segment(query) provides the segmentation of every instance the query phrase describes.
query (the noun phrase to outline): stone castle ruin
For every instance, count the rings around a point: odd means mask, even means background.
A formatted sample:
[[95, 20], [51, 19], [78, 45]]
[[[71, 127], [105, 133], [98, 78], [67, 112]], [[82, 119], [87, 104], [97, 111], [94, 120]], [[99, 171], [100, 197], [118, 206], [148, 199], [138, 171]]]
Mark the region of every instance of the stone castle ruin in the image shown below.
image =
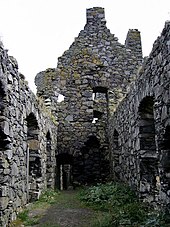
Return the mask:
[[[28, 203], [38, 199], [41, 193], [48, 188], [68, 189], [78, 185], [89, 185], [110, 180], [122, 181], [130, 185], [143, 201], [147, 201], [155, 207], [162, 207], [170, 209], [170, 22], [166, 22], [162, 33], [155, 42], [151, 53], [148, 58], [143, 59], [140, 32], [135, 29], [130, 29], [127, 34], [125, 45], [120, 44], [117, 39], [106, 26], [106, 22], [103, 8], [96, 7], [87, 10], [87, 22], [84, 28], [67, 51], [59, 58], [57, 68], [46, 70], [37, 74], [35, 78], [35, 83], [37, 87], [37, 95], [32, 94], [23, 76], [18, 70], [17, 62], [13, 57], [9, 56], [2, 43], [0, 45], [0, 170], [0, 226], [8, 226], [11, 220], [15, 219], [18, 212]], [[64, 95], [64, 100], [59, 102], [59, 97]]]

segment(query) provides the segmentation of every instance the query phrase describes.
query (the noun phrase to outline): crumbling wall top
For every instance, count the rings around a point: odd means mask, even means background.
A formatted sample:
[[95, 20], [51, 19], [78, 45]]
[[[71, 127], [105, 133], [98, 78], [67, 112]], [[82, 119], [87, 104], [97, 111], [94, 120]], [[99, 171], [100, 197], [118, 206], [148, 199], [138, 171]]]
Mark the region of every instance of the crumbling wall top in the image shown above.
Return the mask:
[[136, 57], [141, 60], [142, 56], [142, 47], [141, 40], [140, 31], [137, 30], [139, 29], [129, 29], [125, 42], [125, 46], [128, 50], [129, 48], [134, 54], [135, 52]]
[[93, 7], [95, 8], [90, 8], [86, 10], [87, 23], [95, 24], [97, 23], [102, 24], [106, 24], [105, 15], [105, 13], [104, 8], [98, 7]]

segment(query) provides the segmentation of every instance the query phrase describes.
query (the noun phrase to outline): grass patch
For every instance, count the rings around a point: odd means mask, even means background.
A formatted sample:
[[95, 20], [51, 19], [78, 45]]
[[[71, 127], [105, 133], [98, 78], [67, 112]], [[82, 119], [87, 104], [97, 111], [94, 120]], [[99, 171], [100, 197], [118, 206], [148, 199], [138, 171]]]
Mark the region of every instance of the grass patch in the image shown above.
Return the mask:
[[61, 227], [57, 224], [46, 223], [46, 224], [41, 225], [41, 227]]
[[57, 190], [53, 190], [49, 189], [47, 190], [43, 193], [40, 196], [39, 200], [37, 200], [37, 201], [33, 203], [33, 208], [46, 207], [55, 203], [56, 203], [56, 202], [59, 197], [60, 192]]
[[79, 191], [65, 191], [61, 192], [49, 190], [42, 194], [39, 200], [34, 203], [30, 205], [22, 212], [18, 215], [18, 219], [14, 221], [10, 227], [19, 227], [23, 224], [25, 226], [33, 226], [39, 223], [43, 227], [59, 227], [59, 225], [54, 223], [55, 219], [53, 220], [47, 217], [46, 222], [41, 223], [41, 218], [44, 214], [43, 212], [52, 205], [54, 204], [53, 208], [55, 209], [55, 207], [62, 209], [63, 211], [68, 208], [71, 209], [83, 209], [88, 207], [88, 212], [92, 213], [88, 216], [80, 217], [82, 225], [80, 226], [101, 227], [166, 227], [170, 227], [170, 221], [169, 212], [161, 214], [151, 209], [148, 204], [143, 203], [139, 202], [135, 194], [130, 188], [125, 185], [116, 183], [108, 183], [106, 184], [99, 184], [96, 186], [86, 188]]
[[24, 210], [24, 211], [18, 214], [18, 218], [22, 221], [24, 222], [25, 221], [28, 219], [28, 213], [29, 211], [28, 210]]
[[12, 222], [11, 227], [15, 227], [19, 226], [18, 227], [22, 225], [20, 224], [24, 224], [26, 226], [31, 226], [35, 225], [39, 223], [38, 221], [38, 217], [34, 216], [36, 217], [29, 217], [29, 211], [30, 210], [26, 209], [25, 210], [18, 214], [17, 219], [18, 220], [13, 221], [13, 224]]
[[70, 190], [70, 192], [66, 191], [62, 191], [64, 192], [61, 192], [60, 196], [59, 196], [57, 201], [56, 204], [60, 204], [60, 208], [61, 207], [65, 209], [69, 208], [72, 209], [76, 208], [80, 206], [80, 201], [78, 197], [77, 196], [77, 192], [75, 191], [71, 192]]
[[[20, 224], [24, 224], [24, 226], [32, 226], [38, 224], [39, 224], [39, 220], [41, 216], [40, 215], [36, 215], [36, 211], [35, 214], [31, 215], [30, 215], [32, 211], [40, 209], [42, 210], [47, 208], [56, 202], [59, 196], [59, 191], [49, 190], [48, 190], [44, 192], [37, 201], [29, 205], [27, 209], [25, 209], [17, 215], [17, 220], [16, 220], [12, 222], [11, 227], [18, 227], [22, 225]], [[51, 227], [58, 227], [57, 225], [51, 226], [49, 225]], [[44, 225], [44, 227], [48, 226], [48, 224], [46, 225]]]

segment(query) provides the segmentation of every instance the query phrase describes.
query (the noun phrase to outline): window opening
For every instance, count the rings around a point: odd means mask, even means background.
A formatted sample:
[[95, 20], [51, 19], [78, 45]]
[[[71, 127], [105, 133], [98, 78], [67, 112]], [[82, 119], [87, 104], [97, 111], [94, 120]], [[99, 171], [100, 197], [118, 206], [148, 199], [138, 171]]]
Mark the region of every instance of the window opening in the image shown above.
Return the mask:
[[94, 87], [93, 90], [92, 98], [93, 102], [93, 118], [92, 123], [96, 123], [98, 120], [103, 119], [103, 121], [106, 121], [107, 117], [108, 109], [108, 101], [107, 88], [98, 86], [99, 87]]

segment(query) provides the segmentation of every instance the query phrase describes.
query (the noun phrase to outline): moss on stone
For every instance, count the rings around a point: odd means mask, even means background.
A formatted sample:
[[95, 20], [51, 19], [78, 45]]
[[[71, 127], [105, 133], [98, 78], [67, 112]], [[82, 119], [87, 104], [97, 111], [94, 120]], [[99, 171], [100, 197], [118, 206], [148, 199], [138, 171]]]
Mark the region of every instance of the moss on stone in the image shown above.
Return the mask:
[[102, 65], [102, 64], [101, 60], [97, 59], [98, 58], [94, 58], [93, 57], [92, 62], [97, 65]]
[[135, 39], [139, 39], [140, 38], [140, 34], [137, 30], [136, 32], [132, 32], [130, 35], [131, 38]]
[[61, 70], [60, 75], [61, 77], [66, 78], [68, 77], [68, 74], [66, 72], [62, 71]]
[[75, 72], [73, 75], [74, 79], [80, 79], [80, 74], [79, 74]]

